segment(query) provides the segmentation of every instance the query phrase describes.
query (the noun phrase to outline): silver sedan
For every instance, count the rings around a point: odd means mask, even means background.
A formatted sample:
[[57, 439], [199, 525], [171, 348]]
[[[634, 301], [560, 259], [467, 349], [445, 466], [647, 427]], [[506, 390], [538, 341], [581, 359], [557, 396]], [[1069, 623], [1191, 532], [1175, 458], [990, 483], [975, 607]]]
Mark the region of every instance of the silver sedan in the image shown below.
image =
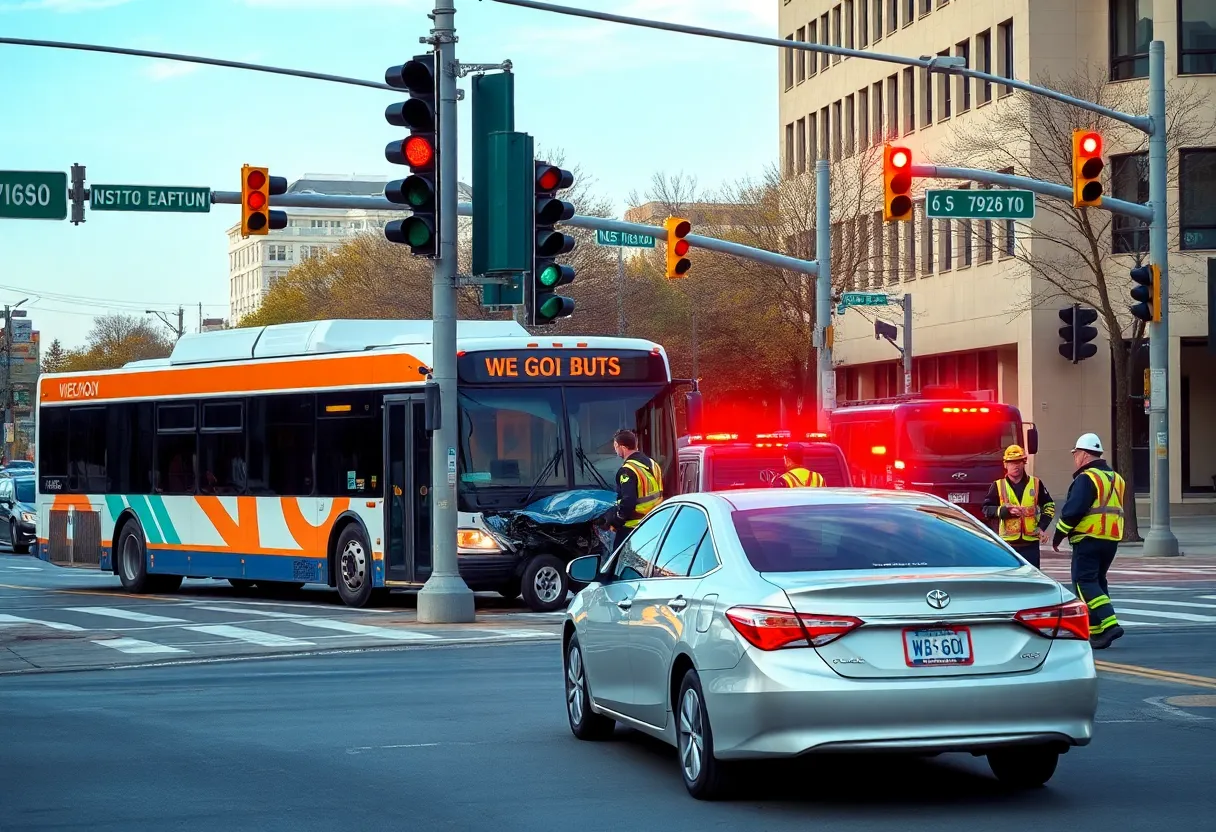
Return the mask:
[[986, 756], [995, 777], [1019, 787], [1041, 786], [1053, 776], [1061, 752], [1090, 743], [1097, 704], [1097, 685], [1086, 606], [1059, 584], [1030, 565], [981, 523], [938, 497], [919, 493], [854, 489], [760, 489], [683, 495], [666, 501], [643, 521], [603, 565], [593, 556], [572, 561], [567, 570], [573, 580], [588, 584], [571, 603], [564, 626], [563, 651], [569, 725], [580, 740], [610, 738], [617, 722], [675, 745], [685, 783], [693, 797], [708, 799], [722, 795], [733, 761], [839, 751], [873, 751], [930, 754], [961, 751]]

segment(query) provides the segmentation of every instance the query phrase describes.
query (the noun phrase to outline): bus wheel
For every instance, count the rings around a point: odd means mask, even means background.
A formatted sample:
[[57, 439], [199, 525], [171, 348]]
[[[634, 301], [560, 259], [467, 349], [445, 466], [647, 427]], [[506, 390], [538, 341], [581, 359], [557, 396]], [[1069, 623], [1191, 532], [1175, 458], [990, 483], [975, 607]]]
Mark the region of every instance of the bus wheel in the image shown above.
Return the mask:
[[337, 542], [336, 561], [336, 582], [340, 596], [345, 604], [354, 607], [363, 607], [368, 605], [373, 596], [372, 575], [372, 559], [370, 547], [359, 525], [351, 522], [342, 532]]
[[144, 542], [138, 526], [132, 522], [125, 526], [116, 548], [117, 553], [116, 568], [123, 588], [129, 592], [140, 594], [153, 591], [153, 576], [148, 575]]
[[569, 580], [563, 565], [557, 557], [547, 554], [534, 556], [527, 564], [522, 575], [521, 590], [524, 601], [534, 612], [551, 612], [565, 608], [569, 589]]

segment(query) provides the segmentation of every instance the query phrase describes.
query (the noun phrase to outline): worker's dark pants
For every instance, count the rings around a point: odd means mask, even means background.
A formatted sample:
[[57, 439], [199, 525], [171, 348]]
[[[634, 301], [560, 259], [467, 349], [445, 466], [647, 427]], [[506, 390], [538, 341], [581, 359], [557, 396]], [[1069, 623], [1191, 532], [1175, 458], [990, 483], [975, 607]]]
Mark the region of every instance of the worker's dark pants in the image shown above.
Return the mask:
[[1037, 568], [1040, 568], [1040, 542], [1036, 540], [1033, 542], [1025, 541], [1011, 542], [1010, 545], [1024, 558]]
[[1090, 632], [1091, 636], [1104, 632], [1118, 623], [1115, 611], [1108, 594], [1108, 584], [1107, 575], [1117, 553], [1118, 541], [1100, 540], [1086, 537], [1072, 544], [1071, 576], [1075, 591], [1089, 608]]

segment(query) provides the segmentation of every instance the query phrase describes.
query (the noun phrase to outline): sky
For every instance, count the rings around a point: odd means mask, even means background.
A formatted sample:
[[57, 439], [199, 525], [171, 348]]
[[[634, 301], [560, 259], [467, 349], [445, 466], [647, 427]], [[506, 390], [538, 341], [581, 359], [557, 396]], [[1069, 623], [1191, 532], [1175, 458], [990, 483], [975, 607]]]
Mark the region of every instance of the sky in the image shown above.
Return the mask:
[[[404, 134], [384, 121], [384, 111], [401, 93], [224, 68], [80, 51], [0, 45], [0, 171], [68, 171], [73, 163], [86, 165], [89, 184], [205, 186], [215, 190], [238, 191], [241, 164], [263, 165], [292, 182], [308, 173], [401, 176], [404, 169], [384, 161], [383, 146]], [[768, 47], [623, 26], [476, 0], [456, 0], [457, 58], [468, 63], [514, 62], [517, 130], [531, 133], [540, 147], [560, 149], [593, 180], [593, 188], [624, 212], [630, 191], [644, 192], [654, 172], [692, 174], [705, 189], [759, 174], [778, 157], [777, 51]], [[433, 0], [0, 0], [0, 33], [7, 37], [88, 43], [207, 56], [383, 81], [385, 69], [423, 51]], [[89, 212], [86, 223], [0, 219], [0, 305], [22, 301], [45, 345], [57, 337], [67, 347], [82, 344], [96, 314], [184, 310], [187, 331], [197, 327], [201, 302], [204, 317], [228, 317], [227, 229], [238, 221], [238, 205], [214, 205], [208, 214]], [[777, 4], [771, 0], [564, 0], [570, 5], [776, 37]], [[459, 111], [461, 181], [470, 182], [468, 77]]]

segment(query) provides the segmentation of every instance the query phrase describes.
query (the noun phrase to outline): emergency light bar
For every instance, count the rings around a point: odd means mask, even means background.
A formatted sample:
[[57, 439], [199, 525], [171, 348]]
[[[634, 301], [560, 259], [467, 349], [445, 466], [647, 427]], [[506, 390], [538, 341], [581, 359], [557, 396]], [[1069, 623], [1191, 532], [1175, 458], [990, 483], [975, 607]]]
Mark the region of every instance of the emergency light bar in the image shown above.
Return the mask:
[[990, 408], [986, 407], [942, 407], [942, 413], [990, 413]]
[[[793, 441], [799, 441], [803, 438], [795, 440], [789, 430], [757, 433], [753, 435], [723, 432], [719, 433], [693, 434], [687, 437], [689, 444], [718, 444], [735, 443], [750, 444], [756, 447], [783, 447]], [[807, 432], [804, 439], [811, 442], [828, 440], [828, 434], [820, 432]]]

